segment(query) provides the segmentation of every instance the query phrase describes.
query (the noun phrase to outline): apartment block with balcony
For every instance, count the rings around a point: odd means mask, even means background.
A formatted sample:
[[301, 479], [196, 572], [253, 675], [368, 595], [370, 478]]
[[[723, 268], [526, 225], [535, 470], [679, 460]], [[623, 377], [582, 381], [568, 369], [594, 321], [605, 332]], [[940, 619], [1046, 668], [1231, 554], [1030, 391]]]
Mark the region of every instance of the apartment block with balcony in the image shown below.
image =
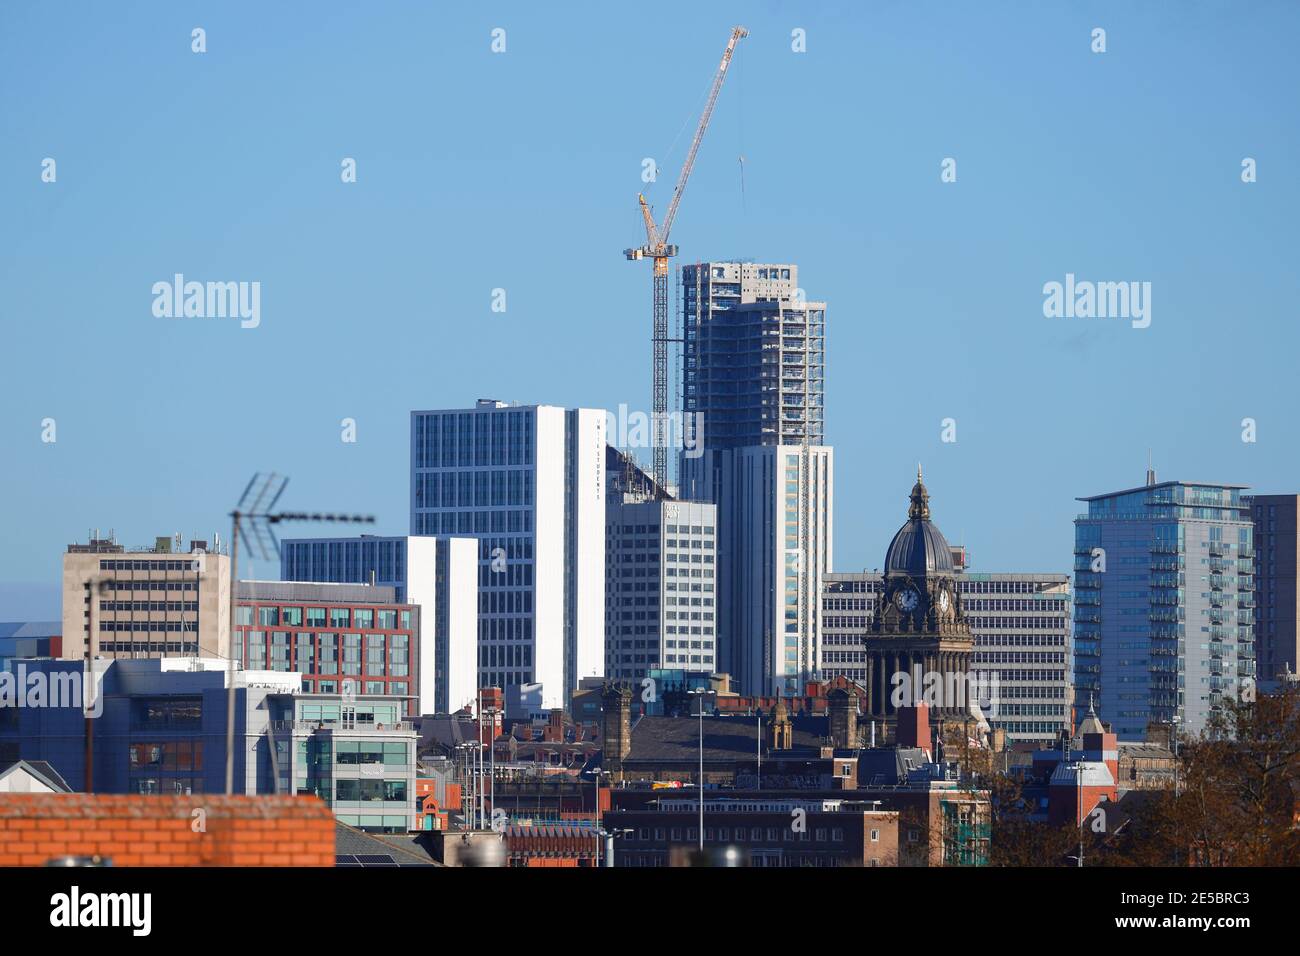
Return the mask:
[[764, 445], [823, 444], [824, 434], [826, 303], [807, 300], [798, 284], [798, 266], [791, 264], [766, 264], [731, 261], [684, 265], [680, 276], [683, 336], [683, 412], [702, 416], [704, 425], [703, 445], [714, 450]]
[[1230, 699], [1239, 699], [1255, 680], [1255, 569], [1254, 526], [1242, 485], [1157, 480], [1151, 471], [1145, 486], [1080, 499], [1089, 509], [1075, 520], [1075, 702], [1082, 713], [1091, 703], [1121, 738], [1141, 739], [1149, 724], [1178, 724], [1187, 734], [1201, 732]]

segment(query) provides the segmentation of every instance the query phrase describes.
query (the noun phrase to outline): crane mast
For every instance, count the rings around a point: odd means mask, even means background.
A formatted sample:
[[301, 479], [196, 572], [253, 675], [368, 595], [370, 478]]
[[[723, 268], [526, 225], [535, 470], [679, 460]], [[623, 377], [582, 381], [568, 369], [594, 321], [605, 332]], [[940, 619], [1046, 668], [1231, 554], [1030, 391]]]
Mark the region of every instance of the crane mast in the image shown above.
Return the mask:
[[749, 34], [741, 25], [733, 29], [711, 86], [708, 98], [682, 167], [666, 213], [658, 227], [644, 195], [638, 196], [646, 232], [646, 243], [639, 247], [623, 250], [628, 261], [649, 258], [653, 260], [653, 317], [652, 476], [658, 489], [665, 489], [668, 479], [667, 446], [668, 347], [671, 340], [668, 333], [668, 259], [677, 254], [677, 246], [668, 243], [668, 238], [697, 155], [738, 41]]

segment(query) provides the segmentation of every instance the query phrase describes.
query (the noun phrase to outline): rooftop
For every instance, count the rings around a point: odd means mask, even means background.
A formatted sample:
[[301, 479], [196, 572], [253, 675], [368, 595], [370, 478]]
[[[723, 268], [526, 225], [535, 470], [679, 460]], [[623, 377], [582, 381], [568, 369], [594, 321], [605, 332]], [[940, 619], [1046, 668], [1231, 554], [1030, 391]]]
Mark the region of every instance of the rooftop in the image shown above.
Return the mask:
[[[697, 716], [643, 716], [633, 725], [630, 752], [624, 763], [640, 761], [690, 761], [699, 759], [701, 719]], [[703, 751], [706, 762], [731, 762], [757, 758], [759, 738], [756, 719], [744, 716], [707, 716], [703, 716]], [[793, 728], [793, 749], [786, 751], [771, 751], [764, 745], [764, 757], [770, 759], [785, 756], [798, 758], [819, 757], [829, 732], [827, 717], [800, 715], [790, 717]], [[764, 721], [764, 741], [768, 726]]]
[[1237, 484], [1214, 482], [1165, 481], [1129, 488], [1124, 490], [1077, 498], [1075, 500], [1088, 502], [1126, 495], [1134, 493], [1162, 488], [1183, 487], [1197, 487], [1216, 488], [1228, 490], [1246, 490], [1251, 486]]
[[335, 838], [335, 865], [339, 867], [424, 867], [441, 866], [430, 855], [425, 846], [426, 837], [419, 835], [371, 834], [336, 821]]

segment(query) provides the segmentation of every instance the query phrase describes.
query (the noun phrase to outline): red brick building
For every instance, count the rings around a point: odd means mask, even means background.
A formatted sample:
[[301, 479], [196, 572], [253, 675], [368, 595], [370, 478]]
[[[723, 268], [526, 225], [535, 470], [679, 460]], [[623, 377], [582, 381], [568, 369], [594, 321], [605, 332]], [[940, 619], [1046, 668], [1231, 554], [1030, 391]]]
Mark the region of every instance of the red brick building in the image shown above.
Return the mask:
[[234, 655], [249, 669], [302, 673], [305, 693], [407, 696], [406, 716], [418, 716], [420, 687], [419, 606], [393, 602], [394, 588], [343, 584], [242, 581], [240, 585]]
[[512, 825], [506, 826], [503, 832], [507, 865], [513, 867], [540, 868], [560, 867], [564, 868], [591, 867], [596, 866], [597, 842], [595, 827], [567, 824]]
[[115, 866], [334, 866], [336, 820], [328, 807], [315, 797], [263, 796], [187, 796], [72, 794], [0, 794], [0, 866], [42, 866], [59, 857], [98, 857]]

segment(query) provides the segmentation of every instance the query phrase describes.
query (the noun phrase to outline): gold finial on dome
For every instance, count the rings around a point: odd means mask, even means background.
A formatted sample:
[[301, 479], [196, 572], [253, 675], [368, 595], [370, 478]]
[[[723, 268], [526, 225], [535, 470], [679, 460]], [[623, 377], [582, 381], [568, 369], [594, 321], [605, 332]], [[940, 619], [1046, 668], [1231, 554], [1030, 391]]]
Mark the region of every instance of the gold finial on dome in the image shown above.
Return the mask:
[[928, 503], [928, 492], [923, 483], [921, 466], [918, 462], [917, 481], [910, 495], [909, 519], [930, 520], [930, 511]]

